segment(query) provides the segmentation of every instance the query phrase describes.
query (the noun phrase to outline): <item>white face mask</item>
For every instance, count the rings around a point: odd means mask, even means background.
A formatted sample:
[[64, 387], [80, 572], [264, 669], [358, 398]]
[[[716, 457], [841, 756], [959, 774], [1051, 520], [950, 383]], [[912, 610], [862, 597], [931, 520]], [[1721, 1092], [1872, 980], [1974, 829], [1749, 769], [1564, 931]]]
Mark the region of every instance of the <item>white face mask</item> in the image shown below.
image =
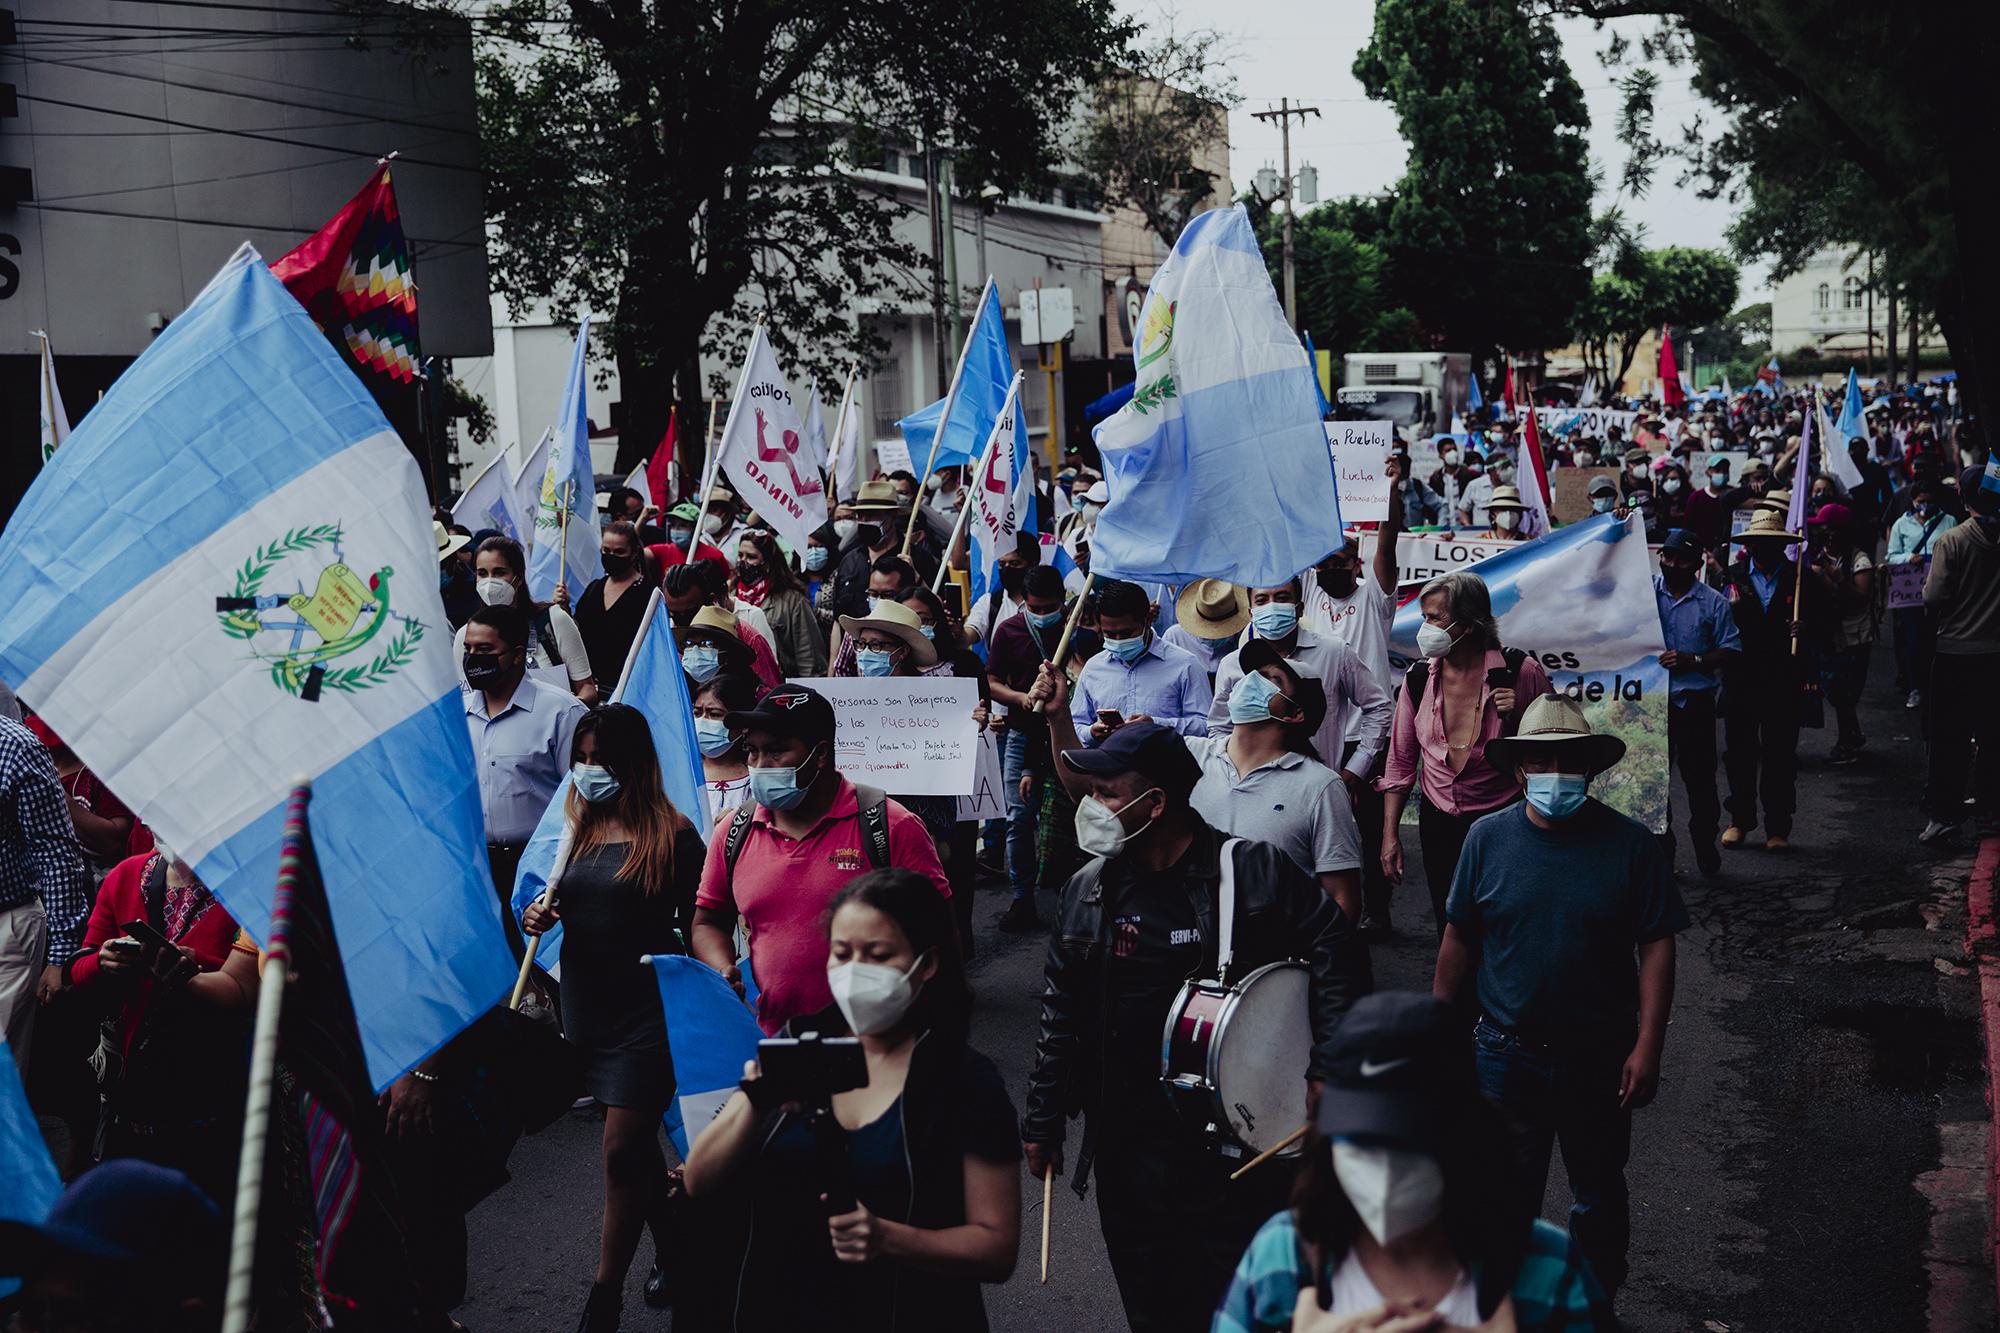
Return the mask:
[[832, 525], [836, 536], [843, 547], [848, 543], [852, 541], [858, 529], [858, 521], [851, 519], [836, 519]]
[[1444, 657], [1451, 649], [1454, 641], [1448, 627], [1441, 627], [1425, 623], [1419, 626], [1417, 632], [1417, 645], [1421, 654], [1427, 659], [1436, 659]]
[[1513, 511], [1501, 511], [1493, 513], [1493, 522], [1496, 529], [1502, 531], [1511, 531], [1519, 527], [1520, 515]]
[[[1137, 830], [1126, 832], [1120, 813], [1111, 810], [1093, 796], [1086, 796], [1078, 803], [1074, 820], [1077, 845], [1081, 851], [1094, 856], [1109, 856], [1115, 854], [1124, 843], [1144, 832], [1152, 824], [1151, 818]], [[1141, 794], [1133, 803], [1159, 789], [1153, 788]]]
[[1362, 1145], [1336, 1139], [1331, 1148], [1335, 1176], [1362, 1224], [1379, 1245], [1388, 1246], [1439, 1219], [1443, 1212], [1445, 1184], [1440, 1164], [1430, 1155], [1403, 1148]]
[[1670, 495], [1676, 493], [1681, 489], [1682, 483], [1678, 477], [1668, 477], [1662, 481], [1661, 486], [1663, 492]]
[[921, 954], [908, 971], [900, 972], [892, 967], [854, 960], [827, 969], [828, 984], [834, 1000], [853, 1033], [858, 1036], [878, 1035], [891, 1029], [900, 1022], [915, 1000], [917, 988], [911, 979], [924, 960]]
[[476, 584], [476, 590], [482, 601], [487, 605], [511, 605], [514, 599], [514, 585], [508, 580], [497, 578], [480, 578]]
[[724, 521], [721, 515], [710, 513], [704, 517], [703, 524], [704, 533], [711, 537], [721, 534], [724, 529]]

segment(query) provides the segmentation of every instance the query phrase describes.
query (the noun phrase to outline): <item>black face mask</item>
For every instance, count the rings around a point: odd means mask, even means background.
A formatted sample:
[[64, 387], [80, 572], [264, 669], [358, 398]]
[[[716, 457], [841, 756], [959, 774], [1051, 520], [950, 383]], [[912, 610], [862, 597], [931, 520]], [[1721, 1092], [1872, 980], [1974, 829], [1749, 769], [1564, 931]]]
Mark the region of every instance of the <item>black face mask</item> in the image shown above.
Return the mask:
[[737, 567], [737, 578], [739, 583], [745, 585], [751, 585], [763, 580], [765, 576], [764, 564], [739, 561]]
[[1021, 595], [1025, 585], [1026, 568], [1002, 566], [1000, 572], [1000, 583], [1006, 593], [1017, 596]]
[[1355, 575], [1343, 567], [1323, 567], [1316, 571], [1316, 580], [1321, 588], [1330, 595], [1337, 598], [1344, 598], [1351, 595], [1357, 589], [1358, 581]]
[[621, 578], [629, 574], [634, 566], [630, 555], [601, 553], [601, 562], [608, 577]]
[[468, 684], [475, 689], [488, 689], [497, 685], [504, 679], [505, 671], [500, 654], [467, 651], [462, 658], [463, 671]]

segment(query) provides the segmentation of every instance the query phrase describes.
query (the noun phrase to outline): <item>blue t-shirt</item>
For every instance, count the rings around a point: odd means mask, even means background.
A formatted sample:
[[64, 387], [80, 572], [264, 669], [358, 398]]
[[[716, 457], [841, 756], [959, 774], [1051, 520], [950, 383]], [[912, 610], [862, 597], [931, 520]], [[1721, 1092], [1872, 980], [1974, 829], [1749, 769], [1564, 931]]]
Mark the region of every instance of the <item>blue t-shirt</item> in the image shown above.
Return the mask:
[[1655, 833], [1591, 798], [1577, 814], [1546, 831], [1532, 823], [1522, 802], [1477, 820], [1469, 831], [1446, 903], [1446, 920], [1478, 943], [1477, 996], [1482, 1010], [1498, 1025], [1531, 1033], [1627, 1039], [1636, 1028], [1638, 1001], [1636, 947], [1686, 929], [1690, 921]]

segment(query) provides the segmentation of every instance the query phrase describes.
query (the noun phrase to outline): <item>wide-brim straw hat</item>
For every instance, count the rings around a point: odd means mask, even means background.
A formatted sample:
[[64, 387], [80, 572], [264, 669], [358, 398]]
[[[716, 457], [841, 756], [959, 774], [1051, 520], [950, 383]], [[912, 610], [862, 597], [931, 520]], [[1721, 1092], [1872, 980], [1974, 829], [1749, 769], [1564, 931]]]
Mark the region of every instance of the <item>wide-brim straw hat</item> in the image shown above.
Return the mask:
[[1177, 623], [1190, 634], [1205, 640], [1218, 640], [1240, 634], [1248, 624], [1250, 616], [1250, 594], [1247, 588], [1218, 579], [1203, 578], [1190, 583], [1176, 598], [1175, 613]]
[[909, 506], [891, 482], [884, 480], [871, 480], [862, 483], [850, 506], [856, 514], [886, 514], [907, 512]]
[[1616, 765], [1626, 753], [1626, 742], [1613, 734], [1592, 732], [1581, 704], [1567, 695], [1553, 692], [1538, 697], [1526, 707], [1514, 736], [1498, 738], [1487, 743], [1485, 751], [1490, 761], [1504, 773], [1531, 754], [1555, 745], [1573, 746], [1585, 751], [1587, 771], [1594, 776]]
[[1749, 525], [1741, 532], [1730, 538], [1734, 544], [1766, 539], [1781, 539], [1793, 544], [1804, 540], [1802, 535], [1786, 530], [1786, 518], [1783, 512], [1760, 506], [1752, 515]]
[[712, 604], [697, 611], [679, 637], [685, 645], [695, 643], [711, 643], [719, 649], [722, 670], [739, 671], [752, 669], [755, 658], [754, 652], [742, 638], [738, 620], [732, 613]]
[[932, 666], [938, 661], [935, 644], [923, 634], [921, 622], [913, 610], [901, 603], [882, 600], [865, 617], [839, 616], [838, 621], [844, 637], [852, 639], [864, 630], [871, 629], [897, 637], [909, 650], [913, 664], [920, 668]]
[[441, 521], [433, 520], [434, 538], [437, 548], [437, 557], [440, 563], [464, 548], [472, 541], [471, 535], [452, 533]]
[[1521, 498], [1519, 489], [1511, 485], [1496, 485], [1487, 504], [1488, 511], [1513, 511], [1526, 512], [1527, 508]]

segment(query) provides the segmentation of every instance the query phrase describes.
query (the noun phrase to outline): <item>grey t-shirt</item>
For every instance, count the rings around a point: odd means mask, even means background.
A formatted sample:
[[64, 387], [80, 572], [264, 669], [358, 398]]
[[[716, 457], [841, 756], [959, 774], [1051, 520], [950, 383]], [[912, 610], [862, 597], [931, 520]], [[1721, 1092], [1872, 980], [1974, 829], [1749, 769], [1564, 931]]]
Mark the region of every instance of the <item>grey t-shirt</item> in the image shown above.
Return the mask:
[[1638, 1017], [1636, 946], [1676, 934], [1691, 924], [1656, 836], [1637, 822], [1592, 799], [1575, 815], [1547, 831], [1533, 824], [1521, 802], [1477, 820], [1468, 834], [1446, 902], [1446, 919], [1478, 945], [1477, 996], [1482, 1010], [1501, 1027], [1587, 1039], [1630, 1040]]
[[1190, 804], [1211, 826], [1230, 835], [1276, 845], [1311, 875], [1349, 870], [1360, 867], [1360, 836], [1345, 785], [1332, 768], [1292, 752], [1240, 776], [1227, 753], [1228, 737], [1188, 737], [1185, 742], [1204, 773], [1191, 795]]

